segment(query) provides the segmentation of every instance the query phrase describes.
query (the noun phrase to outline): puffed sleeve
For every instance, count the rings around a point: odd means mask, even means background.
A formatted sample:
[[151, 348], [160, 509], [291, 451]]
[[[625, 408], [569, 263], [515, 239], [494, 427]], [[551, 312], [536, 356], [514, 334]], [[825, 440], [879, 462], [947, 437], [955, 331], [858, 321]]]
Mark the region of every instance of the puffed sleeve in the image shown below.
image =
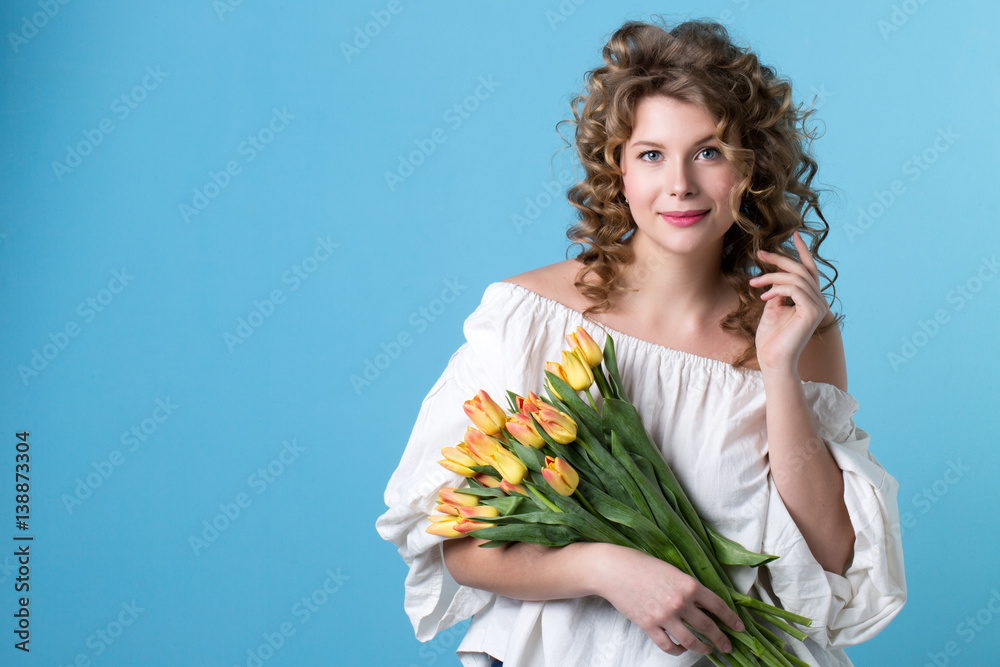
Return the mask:
[[813, 406], [820, 436], [843, 472], [845, 501], [856, 536], [853, 557], [843, 575], [826, 571], [816, 560], [780, 498], [772, 476], [768, 474], [770, 494], [763, 538], [763, 551], [780, 557], [766, 566], [769, 581], [757, 587], [763, 600], [813, 619], [813, 625], [803, 631], [824, 648], [843, 648], [871, 639], [901, 610], [906, 598], [906, 591], [897, 496], [898, 484], [869, 451], [870, 435], [852, 421], [859, 405], [854, 397], [834, 386], [824, 383], [804, 382], [803, 386], [807, 403]]
[[376, 528], [383, 539], [393, 542], [410, 570], [405, 580], [404, 609], [412, 622], [417, 640], [428, 641], [437, 633], [473, 615], [491, 603], [494, 595], [486, 591], [457, 585], [444, 564], [442, 545], [446, 538], [426, 533], [428, 515], [434, 513], [438, 490], [445, 486], [461, 487], [467, 485], [465, 478], [440, 466], [441, 448], [458, 444], [470, 423], [462, 408], [463, 402], [473, 397], [479, 389], [484, 389], [503, 406], [506, 383], [502, 329], [509, 314], [495, 290], [487, 290], [480, 305], [466, 320], [463, 329], [467, 340], [451, 357], [445, 369], [423, 401], [399, 464], [389, 480], [384, 496], [388, 510], [376, 520]]

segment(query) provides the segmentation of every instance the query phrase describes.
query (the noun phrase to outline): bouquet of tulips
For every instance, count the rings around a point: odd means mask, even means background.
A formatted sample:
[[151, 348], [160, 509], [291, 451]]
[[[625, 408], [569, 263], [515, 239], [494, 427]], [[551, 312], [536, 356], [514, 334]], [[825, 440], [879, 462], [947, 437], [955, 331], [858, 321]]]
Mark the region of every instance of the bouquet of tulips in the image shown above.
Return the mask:
[[[714, 592], [740, 616], [746, 630], [738, 632], [719, 622], [720, 628], [732, 638], [733, 652], [726, 654], [715, 649], [709, 656], [714, 665], [788, 667], [807, 664], [784, 649], [785, 642], [771, 626], [802, 642], [806, 635], [790, 623], [810, 626], [811, 620], [737, 592], [722, 565], [759, 566], [778, 557], [749, 551], [703, 522], [644, 428], [635, 409], [624, 392], [610, 335], [602, 350], [581, 326], [566, 338], [572, 350], [562, 352], [562, 363], [546, 362], [545, 370], [548, 400], [529, 392], [527, 399], [508, 391], [510, 416], [483, 390], [464, 404], [465, 411], [477, 428], [468, 427], [463, 443], [442, 449], [441, 466], [468, 478], [468, 488], [443, 488], [426, 532], [447, 537], [473, 536], [488, 540], [482, 547], [493, 547], [516, 541], [556, 547], [579, 541], [605, 542], [638, 549], [672, 564]], [[596, 382], [601, 398], [600, 408], [589, 390]], [[705, 637], [687, 625], [699, 639], [712, 646]]]

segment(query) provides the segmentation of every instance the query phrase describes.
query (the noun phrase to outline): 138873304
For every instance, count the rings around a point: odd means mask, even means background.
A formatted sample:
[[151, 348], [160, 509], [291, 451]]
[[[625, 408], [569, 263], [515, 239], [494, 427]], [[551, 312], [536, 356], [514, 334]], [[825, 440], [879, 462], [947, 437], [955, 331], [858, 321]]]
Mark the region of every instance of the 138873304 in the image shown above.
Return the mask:
[[17, 575], [14, 581], [14, 589], [17, 594], [16, 610], [13, 616], [15, 624], [14, 631], [15, 640], [14, 647], [29, 653], [30, 629], [29, 593], [30, 589], [30, 549], [33, 538], [29, 533], [30, 509], [30, 452], [29, 433], [24, 431], [16, 433], [14, 470], [15, 507], [14, 518], [16, 531], [13, 536], [14, 555], [17, 560]]

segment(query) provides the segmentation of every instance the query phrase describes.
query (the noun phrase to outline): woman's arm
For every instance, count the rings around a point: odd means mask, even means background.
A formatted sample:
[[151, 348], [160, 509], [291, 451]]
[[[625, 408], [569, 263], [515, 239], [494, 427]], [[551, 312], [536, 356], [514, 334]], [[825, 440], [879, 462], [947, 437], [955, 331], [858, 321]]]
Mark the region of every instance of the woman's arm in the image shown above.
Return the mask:
[[[688, 623], [725, 652], [730, 650], [729, 640], [705, 611], [710, 612], [734, 629], [743, 630], [739, 618], [721, 599], [694, 579], [667, 563], [637, 550], [610, 544], [585, 542], [558, 547], [547, 547], [519, 542], [496, 548], [479, 548], [486, 541], [470, 537], [448, 539], [443, 545], [445, 563], [456, 583], [493, 592], [506, 597], [523, 600], [550, 600], [600, 595], [637, 625], [663, 650], [672, 655], [679, 655], [688, 649], [702, 655], [711, 653], [711, 647], [700, 641], [683, 623]], [[667, 633], [679, 642], [680, 646], [673, 643]]]

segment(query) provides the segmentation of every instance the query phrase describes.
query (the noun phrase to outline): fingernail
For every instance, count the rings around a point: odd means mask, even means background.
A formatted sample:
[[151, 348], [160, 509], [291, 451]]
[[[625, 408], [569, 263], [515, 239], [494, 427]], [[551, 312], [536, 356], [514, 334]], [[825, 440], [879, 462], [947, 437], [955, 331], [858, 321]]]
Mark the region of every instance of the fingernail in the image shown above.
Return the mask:
[[738, 622], [736, 626], [736, 630], [739, 631], [743, 631], [745, 630], [745, 626], [742, 622]]
[[723, 645], [722, 650], [727, 653], [731, 651], [732, 646], [728, 643], [727, 643]]

